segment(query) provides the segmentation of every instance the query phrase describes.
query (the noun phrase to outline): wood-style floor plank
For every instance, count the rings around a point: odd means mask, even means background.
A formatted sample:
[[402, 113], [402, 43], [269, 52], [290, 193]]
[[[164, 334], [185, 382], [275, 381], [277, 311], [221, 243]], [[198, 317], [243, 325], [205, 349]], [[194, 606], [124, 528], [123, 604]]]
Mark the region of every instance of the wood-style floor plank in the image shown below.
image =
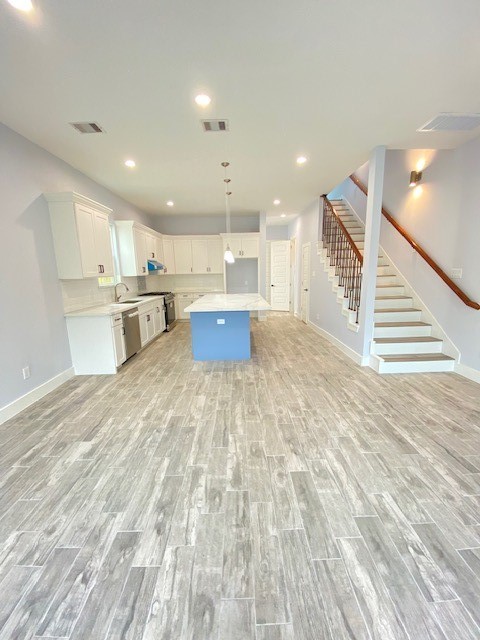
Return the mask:
[[52, 639], [85, 640], [428, 640], [475, 640], [480, 637], [480, 387], [453, 374], [380, 375], [357, 366], [307, 326], [287, 314], [272, 314], [265, 323], [252, 320], [252, 359], [245, 362], [192, 362], [189, 325], [180, 323], [130, 360], [113, 376], [75, 377], [0, 427], [0, 640]]

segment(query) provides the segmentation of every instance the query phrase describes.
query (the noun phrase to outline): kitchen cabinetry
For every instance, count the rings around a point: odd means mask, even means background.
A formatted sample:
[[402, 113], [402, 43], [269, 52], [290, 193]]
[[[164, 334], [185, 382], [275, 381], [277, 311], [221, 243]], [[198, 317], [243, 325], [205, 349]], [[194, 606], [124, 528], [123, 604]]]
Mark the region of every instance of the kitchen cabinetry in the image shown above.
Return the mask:
[[49, 205], [50, 218], [59, 279], [81, 279], [102, 276], [114, 276], [114, 268], [109, 216], [112, 210], [90, 199], [73, 192], [45, 194]]
[[133, 221], [117, 221], [115, 224], [117, 232], [121, 274], [123, 276], [137, 276], [148, 275], [148, 260], [152, 259], [160, 261], [158, 257], [158, 249], [162, 242], [161, 236], [150, 229]]
[[176, 270], [173, 239], [169, 238], [163, 237], [163, 247], [164, 267], [165, 265], [164, 274], [175, 274]]
[[175, 264], [176, 274], [189, 274], [193, 273], [192, 260], [192, 243], [191, 239], [175, 238], [173, 242], [174, 246]]
[[145, 346], [154, 336], [154, 327], [153, 312], [151, 309], [150, 311], [139, 314], [140, 333], [141, 341], [141, 347]]
[[212, 273], [223, 274], [223, 247], [221, 238], [217, 238], [206, 238], [192, 239], [192, 272], [197, 274], [206, 273]]
[[192, 293], [178, 293], [175, 295], [176, 311], [176, 316], [177, 320], [189, 320], [190, 315], [183, 310], [192, 303], [198, 296]]
[[[157, 236], [155, 239], [155, 260], [156, 260], [162, 264], [164, 264], [164, 257], [163, 240], [161, 236]], [[163, 271], [159, 271], [158, 274], [163, 274]]]
[[219, 237], [215, 238], [211, 238], [207, 240], [208, 268], [209, 273], [223, 274], [224, 268], [224, 253], [222, 239]]
[[112, 318], [113, 330], [113, 337], [115, 357], [115, 364], [118, 368], [126, 359], [125, 337], [125, 332], [122, 320], [122, 315], [118, 314]]
[[200, 237], [174, 238], [175, 265], [177, 274], [203, 274], [212, 273], [223, 274], [223, 247], [221, 238], [217, 237], [199, 236]]
[[249, 233], [247, 234], [237, 234], [223, 235], [223, 249], [225, 250], [228, 244], [235, 258], [259, 258], [259, 234], [255, 233]]

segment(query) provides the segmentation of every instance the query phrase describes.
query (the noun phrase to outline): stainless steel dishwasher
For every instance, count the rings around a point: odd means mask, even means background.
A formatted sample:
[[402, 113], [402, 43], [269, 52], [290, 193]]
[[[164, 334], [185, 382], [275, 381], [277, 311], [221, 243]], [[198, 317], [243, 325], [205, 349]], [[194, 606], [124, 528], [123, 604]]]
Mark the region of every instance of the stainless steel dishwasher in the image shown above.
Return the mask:
[[138, 352], [141, 348], [139, 317], [138, 308], [134, 308], [122, 313], [125, 340], [126, 360]]

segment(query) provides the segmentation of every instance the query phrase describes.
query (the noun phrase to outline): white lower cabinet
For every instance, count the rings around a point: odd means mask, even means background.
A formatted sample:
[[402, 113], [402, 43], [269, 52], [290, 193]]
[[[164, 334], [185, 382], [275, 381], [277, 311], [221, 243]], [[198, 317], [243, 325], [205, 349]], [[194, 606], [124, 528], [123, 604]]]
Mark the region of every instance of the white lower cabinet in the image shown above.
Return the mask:
[[195, 299], [197, 295], [190, 293], [178, 293], [175, 295], [176, 309], [176, 318], [179, 320], [189, 320], [191, 315], [187, 312], [185, 312], [185, 308], [189, 306]]
[[[116, 311], [113, 315], [85, 315], [81, 311], [78, 316], [74, 313], [66, 316], [66, 321], [73, 367], [76, 375], [115, 374], [117, 370], [126, 360], [126, 349], [125, 336], [122, 313]], [[156, 297], [146, 303], [138, 304], [141, 347], [145, 346], [154, 338], [162, 333], [165, 329], [164, 297]]]
[[114, 316], [113, 321], [113, 335], [115, 358], [115, 363], [118, 368], [126, 359], [125, 337], [124, 336], [125, 333], [121, 315], [119, 316]]
[[153, 335], [153, 321], [151, 312], [147, 313], [143, 313], [139, 315], [140, 332], [141, 344], [142, 347], [146, 345]]

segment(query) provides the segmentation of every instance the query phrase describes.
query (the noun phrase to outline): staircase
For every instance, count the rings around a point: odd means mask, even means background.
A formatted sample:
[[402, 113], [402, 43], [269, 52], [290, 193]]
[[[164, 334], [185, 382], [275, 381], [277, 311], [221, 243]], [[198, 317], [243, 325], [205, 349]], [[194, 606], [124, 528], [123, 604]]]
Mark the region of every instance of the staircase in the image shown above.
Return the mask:
[[[435, 328], [424, 319], [425, 314], [418, 304], [414, 305], [413, 299], [400, 279], [394, 267], [389, 264], [387, 259], [380, 250], [378, 258], [375, 309], [374, 338], [371, 361], [375, 369], [380, 373], [427, 372], [452, 371], [456, 360], [443, 352], [444, 346], [443, 340], [435, 335]], [[359, 250], [363, 255], [364, 243], [364, 225], [351, 210], [344, 200], [331, 200], [333, 208]], [[335, 280], [335, 276], [330, 269], [329, 259], [323, 251], [322, 258], [331, 278], [339, 300], [342, 301], [343, 293]], [[349, 315], [349, 325], [354, 327], [355, 319], [343, 306], [345, 315]]]

